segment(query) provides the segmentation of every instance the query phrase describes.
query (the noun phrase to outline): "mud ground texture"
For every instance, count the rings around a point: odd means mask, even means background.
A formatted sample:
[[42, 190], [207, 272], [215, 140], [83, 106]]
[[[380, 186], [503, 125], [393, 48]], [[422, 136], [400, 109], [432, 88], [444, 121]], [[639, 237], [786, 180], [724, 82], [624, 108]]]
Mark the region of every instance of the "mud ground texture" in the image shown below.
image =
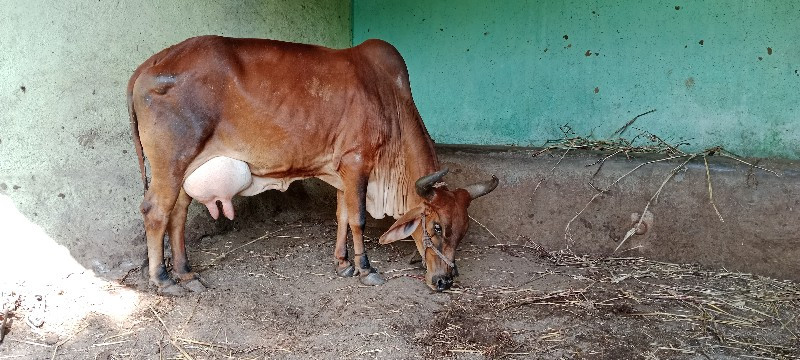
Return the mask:
[[304, 220], [290, 223], [275, 222], [200, 238], [189, 243], [190, 261], [210, 285], [207, 291], [177, 298], [157, 296], [137, 269], [117, 273], [114, 279], [98, 279], [86, 274], [72, 274], [53, 287], [34, 289], [18, 283], [11, 289], [1, 289], [6, 330], [0, 349], [0, 359], [387, 359], [496, 359], [735, 359], [746, 357], [785, 359], [800, 358], [800, 287], [797, 283], [688, 265], [661, 263], [633, 257], [600, 258], [575, 255], [568, 251], [545, 252], [532, 237], [501, 244], [479, 226], [473, 226], [458, 254], [460, 276], [451, 292], [434, 293], [420, 280], [425, 270], [407, 260], [415, 248], [410, 241], [380, 247], [376, 240], [383, 228], [367, 228], [367, 248], [373, 263], [389, 280], [382, 286], [364, 287], [354, 278], [339, 278], [333, 274], [332, 256], [336, 227], [332, 220]]

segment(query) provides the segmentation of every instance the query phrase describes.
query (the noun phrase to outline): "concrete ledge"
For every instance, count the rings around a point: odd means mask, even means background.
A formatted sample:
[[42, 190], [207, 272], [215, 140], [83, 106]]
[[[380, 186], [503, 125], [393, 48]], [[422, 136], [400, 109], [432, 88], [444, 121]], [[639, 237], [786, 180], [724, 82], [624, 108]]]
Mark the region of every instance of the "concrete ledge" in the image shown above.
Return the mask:
[[[695, 159], [666, 184], [660, 196], [651, 205], [652, 220], [644, 234], [632, 236], [615, 254], [614, 250], [633, 223], [632, 214], [639, 214], [670, 172], [681, 163], [681, 159], [646, 165], [623, 179], [605, 195], [599, 197], [571, 224], [570, 235], [565, 237], [565, 226], [589, 201], [596, 192], [588, 183], [598, 166], [589, 166], [608, 154], [584, 151], [571, 151], [558, 163], [563, 151], [547, 153], [534, 157], [537, 149], [436, 145], [441, 164], [452, 169], [445, 179], [452, 188], [488, 179], [494, 173], [501, 181], [496, 191], [472, 203], [469, 213], [494, 233], [501, 242], [523, 243], [534, 242], [549, 250], [570, 249], [576, 253], [625, 257], [641, 256], [660, 261], [691, 263], [738, 272], [750, 272], [783, 279], [800, 280], [800, 224], [796, 210], [800, 210], [800, 175], [796, 163], [783, 161], [759, 161], [761, 165], [777, 171], [780, 177], [722, 157], [710, 157], [709, 162], [714, 198], [724, 222], [720, 221], [709, 201], [705, 167], [702, 158]], [[253, 198], [237, 198], [237, 221], [212, 223], [203, 206], [193, 205], [193, 220], [189, 222], [195, 236], [211, 231], [252, 226], [264, 221], [289, 221], [310, 217], [335, 220], [335, 193], [333, 188], [315, 178], [293, 184], [286, 193], [268, 192]], [[620, 155], [606, 161], [594, 182], [603, 188], [641, 163], [662, 158], [654, 155], [642, 155], [627, 159]], [[497, 242], [473, 222], [465, 241], [474, 243]], [[391, 224], [392, 218], [367, 223], [381, 232]]]
[[[662, 261], [692, 263], [739, 272], [750, 272], [783, 279], [800, 280], [800, 224], [796, 210], [800, 210], [800, 173], [796, 162], [780, 161], [761, 161], [757, 164], [778, 171], [780, 177], [723, 157], [708, 157], [714, 200], [725, 222], [720, 221], [709, 200], [705, 166], [702, 158], [695, 159], [666, 184], [660, 196], [651, 205], [652, 223], [644, 234], [632, 236], [615, 254], [614, 249], [633, 224], [632, 215], [642, 213], [646, 204], [673, 169], [682, 163], [682, 159], [649, 164], [627, 176], [607, 194], [599, 197], [571, 224], [570, 236], [565, 236], [565, 226], [589, 201], [596, 192], [588, 183], [598, 166], [589, 166], [608, 154], [573, 150], [556, 166], [563, 150], [533, 157], [535, 149], [447, 146], [440, 146], [436, 148], [443, 165], [452, 168], [447, 181], [457, 186], [481, 180], [495, 173], [501, 180], [499, 188], [487, 197], [476, 200], [470, 208], [471, 215], [487, 227], [502, 241], [521, 243], [532, 241], [550, 250], [569, 248], [578, 253], [615, 256], [640, 256]], [[606, 162], [594, 183], [604, 188], [641, 163], [661, 158], [652, 154], [628, 159], [619, 155]], [[484, 231], [474, 224], [470, 232]]]

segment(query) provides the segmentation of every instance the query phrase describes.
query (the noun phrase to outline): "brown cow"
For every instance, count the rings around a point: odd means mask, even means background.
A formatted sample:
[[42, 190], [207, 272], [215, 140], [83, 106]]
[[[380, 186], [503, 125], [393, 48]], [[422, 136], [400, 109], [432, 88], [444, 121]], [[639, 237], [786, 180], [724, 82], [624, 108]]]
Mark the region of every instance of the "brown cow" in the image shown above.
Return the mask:
[[[370, 264], [364, 249], [362, 233], [367, 211], [376, 219], [388, 215], [401, 218], [379, 239], [383, 245], [412, 235], [427, 267], [426, 283], [438, 292], [449, 288], [455, 275], [454, 252], [468, 228], [467, 208], [472, 200], [495, 189], [497, 178], [451, 191], [438, 183], [448, 170], [440, 170], [433, 145], [412, 98], [406, 66], [399, 52], [387, 42], [371, 39], [353, 48], [338, 50], [317, 46], [260, 39], [238, 39], [215, 36], [194, 37], [157, 53], [137, 68], [128, 83], [127, 93], [132, 132], [146, 193], [141, 205], [146, 231], [150, 280], [164, 294], [179, 294], [185, 292], [174, 280], [193, 290], [200, 290], [199, 278], [188, 266], [184, 242], [184, 230], [188, 206], [193, 198], [205, 204], [214, 219], [219, 215], [218, 205], [226, 217], [233, 218], [232, 195], [254, 195], [269, 189], [285, 190], [292, 181], [316, 176], [336, 188], [338, 229], [334, 255], [337, 273], [341, 276], [359, 275], [363, 284], [376, 285], [385, 281]], [[172, 277], [168, 276], [164, 263], [163, 234], [169, 233], [173, 259]], [[349, 259], [346, 244], [348, 224], [352, 233], [355, 267]], [[150, 160], [151, 183], [148, 188], [144, 159]]]

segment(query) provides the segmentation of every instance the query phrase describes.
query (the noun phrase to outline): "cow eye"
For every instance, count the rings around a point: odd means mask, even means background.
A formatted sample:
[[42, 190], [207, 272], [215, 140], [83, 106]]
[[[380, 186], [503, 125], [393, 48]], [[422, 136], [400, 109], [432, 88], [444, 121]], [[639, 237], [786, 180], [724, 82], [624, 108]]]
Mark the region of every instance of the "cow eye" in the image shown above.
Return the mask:
[[442, 228], [440, 224], [438, 223], [434, 223], [433, 227], [434, 231], [436, 234], [441, 236], [442, 234]]

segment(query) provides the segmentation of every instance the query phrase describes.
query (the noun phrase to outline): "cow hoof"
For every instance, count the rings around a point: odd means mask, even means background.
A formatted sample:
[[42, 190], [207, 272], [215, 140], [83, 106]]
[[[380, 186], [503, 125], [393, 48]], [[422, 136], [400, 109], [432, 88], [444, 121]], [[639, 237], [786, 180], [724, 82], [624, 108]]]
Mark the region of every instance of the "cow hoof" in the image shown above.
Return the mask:
[[165, 287], [159, 288], [158, 293], [160, 294], [158, 295], [169, 296], [175, 296], [177, 297], [186, 295], [187, 291], [184, 287], [181, 286], [176, 284], [172, 284]]
[[382, 285], [385, 281], [385, 280], [382, 275], [381, 275], [376, 272], [371, 272], [366, 275], [360, 277], [360, 282], [365, 285], [370, 286]]
[[[196, 279], [200, 279], [200, 277], [198, 273], [194, 272], [183, 272], [181, 273], [173, 271], [172, 273], [172, 277], [175, 281], [180, 282], [188, 282]], [[202, 280], [200, 281], [204, 284], [205, 284]]]
[[181, 283], [182, 286], [188, 290], [192, 292], [197, 293], [204, 292], [207, 288], [206, 284], [202, 282], [199, 278], [195, 278], [197, 279], [189, 280], [191, 281]]
[[341, 269], [337, 270], [337, 275], [341, 277], [350, 277], [354, 276], [355, 272], [355, 269], [353, 265], [349, 265], [349, 266], [343, 269]]

